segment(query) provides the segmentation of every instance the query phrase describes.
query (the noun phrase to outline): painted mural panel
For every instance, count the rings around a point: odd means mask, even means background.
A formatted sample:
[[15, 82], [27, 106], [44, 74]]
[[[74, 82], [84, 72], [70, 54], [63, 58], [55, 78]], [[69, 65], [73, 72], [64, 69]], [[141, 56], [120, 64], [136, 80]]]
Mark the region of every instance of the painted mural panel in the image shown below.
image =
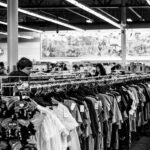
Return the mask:
[[138, 29], [134, 30], [127, 30], [127, 44], [128, 56], [131, 57], [146, 56], [144, 57], [150, 56], [150, 30], [146, 29]]
[[119, 30], [109, 30], [105, 31], [107, 30], [100, 31], [94, 30], [95, 31], [78, 32], [74, 31], [70, 32], [64, 32], [58, 33], [60, 34], [50, 32], [45, 34], [46, 33], [42, 34], [41, 39], [41, 56], [42, 58], [55, 57], [69, 57], [74, 58], [93, 57], [104, 57], [108, 56], [119, 57], [121, 56], [121, 47], [120, 42], [121, 44], [121, 38]]

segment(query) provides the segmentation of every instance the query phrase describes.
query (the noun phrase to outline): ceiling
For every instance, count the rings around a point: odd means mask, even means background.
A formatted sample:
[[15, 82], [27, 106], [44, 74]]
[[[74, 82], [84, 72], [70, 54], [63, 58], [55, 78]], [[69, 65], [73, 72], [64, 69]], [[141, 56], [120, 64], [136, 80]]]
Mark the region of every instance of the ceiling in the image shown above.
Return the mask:
[[[29, 11], [32, 12], [51, 18], [57, 19], [61, 21], [75, 26], [84, 29], [100, 29], [117, 28], [110, 24], [81, 9], [74, 6], [64, 0], [19, 0], [19, 7]], [[146, 28], [150, 27], [150, 16], [149, 18], [150, 11], [150, 7], [146, 1], [147, 0], [126, 0], [125, 4], [126, 12], [126, 18], [131, 19], [132, 19], [132, 23], [127, 21], [127, 28]], [[121, 10], [123, 6], [121, 0], [79, 0], [77, 1], [88, 6], [94, 10], [103, 14], [109, 18], [120, 24], [121, 22]], [[24, 14], [20, 13], [19, 14], [19, 24], [24, 26], [42, 30], [44, 31], [51, 30], [55, 30], [57, 31], [65, 29], [70, 29], [44, 20]], [[0, 7], [0, 21], [7, 21], [7, 9], [2, 7]], [[2, 25], [0, 25], [0, 31], [5, 31], [7, 30], [6, 26]], [[93, 23], [87, 23], [86, 20], [87, 20], [89, 19], [93, 20]], [[2, 2], [6, 3], [8, 1], [4, 0], [0, 0], [0, 2]], [[20, 31], [26, 31], [21, 29]]]

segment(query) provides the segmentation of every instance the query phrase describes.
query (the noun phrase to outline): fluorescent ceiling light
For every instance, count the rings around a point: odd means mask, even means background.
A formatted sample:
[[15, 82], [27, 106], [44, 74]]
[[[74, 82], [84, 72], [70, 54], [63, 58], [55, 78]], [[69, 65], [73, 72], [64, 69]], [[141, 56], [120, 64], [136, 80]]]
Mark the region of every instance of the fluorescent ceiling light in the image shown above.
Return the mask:
[[[21, 29], [23, 29], [35, 32], [40, 33], [44, 32], [43, 31], [34, 29], [32, 28], [30, 28], [18, 25], [20, 26], [17, 26]], [[0, 20], [0, 24], [7, 25], [8, 25], [8, 23], [1, 21]]]
[[89, 19], [88, 20], [87, 18], [86, 23], [93, 23], [93, 20]]
[[146, 0], [149, 5], [150, 5], [150, 0]]
[[25, 35], [18, 35], [19, 38], [30, 39], [28, 40], [33, 39], [34, 39], [34, 37]]
[[19, 25], [18, 27], [21, 29], [23, 29], [35, 32], [40, 33], [44, 32], [43, 31], [35, 29], [22, 26]]
[[[19, 38], [30, 39], [34, 39], [34, 37], [25, 35], [18, 35]], [[1, 35], [6, 35], [7, 37], [8, 33], [4, 32], [0, 32]]]
[[[18, 8], [18, 12], [20, 12], [31, 16], [36, 17], [40, 19], [47, 20], [45, 21], [53, 22], [53, 23], [61, 25], [75, 30], [80, 31], [85, 31], [82, 29], [74, 26], [60, 21], [56, 19], [46, 17], [35, 13], [31, 12]], [[0, 6], [5, 7], [7, 7], [7, 4], [0, 2]]]
[[128, 23], [129, 22], [133, 22], [134, 21], [130, 18], [127, 18]]
[[68, 2], [86, 11], [92, 14], [105, 21], [113, 25], [118, 28], [121, 28], [121, 25], [110, 19], [102, 14], [97, 12], [90, 8], [80, 3], [75, 0], [65, 0]]

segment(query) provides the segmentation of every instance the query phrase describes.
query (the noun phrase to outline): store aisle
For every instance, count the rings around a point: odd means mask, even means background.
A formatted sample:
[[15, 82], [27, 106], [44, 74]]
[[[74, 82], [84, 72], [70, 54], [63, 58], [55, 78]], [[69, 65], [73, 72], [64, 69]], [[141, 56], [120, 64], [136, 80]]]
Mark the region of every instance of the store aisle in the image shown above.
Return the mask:
[[131, 150], [150, 150], [150, 137], [141, 137], [139, 141], [135, 142], [132, 146]]

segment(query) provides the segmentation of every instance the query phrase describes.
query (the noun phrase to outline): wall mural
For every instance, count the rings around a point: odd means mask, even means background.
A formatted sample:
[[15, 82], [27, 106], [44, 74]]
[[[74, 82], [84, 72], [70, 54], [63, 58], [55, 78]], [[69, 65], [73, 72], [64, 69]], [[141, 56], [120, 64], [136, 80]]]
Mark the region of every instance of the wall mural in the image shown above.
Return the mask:
[[2, 47], [0, 47], [0, 56], [3, 56], [4, 55], [4, 51]]
[[111, 57], [109, 56], [120, 57], [121, 55], [121, 48], [120, 44], [121, 42], [120, 33], [117, 29], [115, 33], [114, 30], [105, 30], [101, 31], [93, 30], [95, 31], [78, 32], [74, 31], [66, 32], [62, 32], [58, 34], [56, 33], [50, 33], [50, 32], [46, 34], [45, 33], [41, 35], [41, 58], [56, 57], [69, 57], [73, 58], [92, 57], [101, 57], [106, 56]]
[[128, 56], [132, 57], [145, 56], [150, 56], [150, 30], [142, 29], [144, 30], [140, 29], [142, 30], [127, 30], [127, 44]]
[[[59, 34], [50, 32], [45, 34], [42, 34], [41, 39], [41, 58], [56, 57], [69, 57], [73, 58], [88, 57], [90, 58], [95, 57], [119, 57], [121, 58], [121, 35], [119, 30], [93, 30], [91, 31], [87, 31], [83, 33], [78, 32], [74, 31], [70, 32], [60, 32]], [[143, 56], [143, 58], [147, 56], [150, 56], [150, 30], [144, 29], [138, 29], [130, 30], [132, 29], [128, 30], [127, 31], [127, 56], [133, 58], [137, 58]]]

